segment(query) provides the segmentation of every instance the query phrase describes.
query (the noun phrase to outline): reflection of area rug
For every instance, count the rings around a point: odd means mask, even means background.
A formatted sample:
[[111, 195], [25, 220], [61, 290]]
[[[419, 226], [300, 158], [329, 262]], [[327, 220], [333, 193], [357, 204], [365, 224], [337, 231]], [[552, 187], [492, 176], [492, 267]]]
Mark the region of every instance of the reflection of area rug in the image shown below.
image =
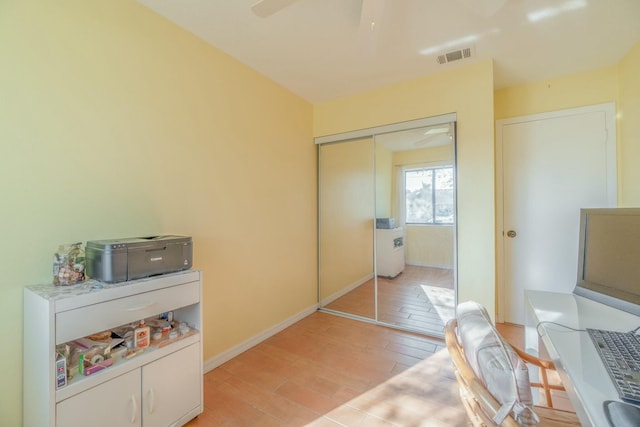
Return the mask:
[[378, 280], [378, 318], [379, 322], [419, 331], [429, 335], [444, 336], [444, 326], [448, 320], [454, 317], [455, 313], [454, 300], [454, 290], [445, 287], [428, 285], [426, 280], [404, 277], [405, 282], [384, 280]]
[[443, 322], [444, 323], [455, 316], [454, 299], [454, 291], [451, 289], [436, 287], [425, 285], [419, 285], [427, 298], [429, 303], [435, 308]]

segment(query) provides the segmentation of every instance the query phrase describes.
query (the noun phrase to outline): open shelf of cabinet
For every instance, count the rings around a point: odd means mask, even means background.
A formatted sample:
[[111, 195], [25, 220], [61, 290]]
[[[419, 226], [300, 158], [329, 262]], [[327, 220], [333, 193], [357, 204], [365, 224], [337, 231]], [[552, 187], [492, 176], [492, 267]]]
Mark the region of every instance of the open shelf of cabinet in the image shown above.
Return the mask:
[[[201, 271], [190, 270], [140, 280], [111, 284], [90, 280], [77, 285], [62, 287], [47, 285], [27, 286], [24, 291], [24, 359], [23, 364], [24, 426], [120, 426], [183, 425], [203, 411], [202, 381], [201, 306]], [[132, 358], [119, 360], [111, 366], [87, 376], [78, 375], [61, 388], [56, 387], [56, 346], [96, 333], [165, 313], [173, 312], [176, 319], [189, 325], [188, 332], [176, 338], [159, 341]]]

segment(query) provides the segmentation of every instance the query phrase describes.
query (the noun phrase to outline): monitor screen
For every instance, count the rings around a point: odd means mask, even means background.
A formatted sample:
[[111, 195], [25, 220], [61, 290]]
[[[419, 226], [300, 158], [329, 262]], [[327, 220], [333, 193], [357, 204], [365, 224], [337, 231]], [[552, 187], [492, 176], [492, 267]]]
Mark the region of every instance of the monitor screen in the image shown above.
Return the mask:
[[603, 208], [599, 209], [581, 209], [580, 233], [577, 282], [574, 292], [575, 293], [640, 316], [640, 208]]

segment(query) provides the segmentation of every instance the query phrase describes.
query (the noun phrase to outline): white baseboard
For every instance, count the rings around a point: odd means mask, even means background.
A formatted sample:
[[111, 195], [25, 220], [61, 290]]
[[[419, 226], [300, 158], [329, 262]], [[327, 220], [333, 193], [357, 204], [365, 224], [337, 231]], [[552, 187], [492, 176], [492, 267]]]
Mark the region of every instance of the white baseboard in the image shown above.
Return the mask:
[[427, 267], [443, 269], [451, 270], [453, 266], [449, 265], [441, 265], [428, 263], [418, 262], [411, 262], [407, 261], [405, 264], [407, 265], [423, 267]]
[[238, 345], [227, 350], [203, 362], [204, 373], [208, 372], [221, 365], [258, 344], [263, 341], [315, 312], [318, 308], [318, 304], [315, 304], [278, 324], [243, 342]]
[[373, 273], [366, 276], [354, 282], [346, 287], [324, 299], [321, 301], [320, 306], [324, 307], [342, 296], [346, 294], [354, 289], [370, 280], [374, 278]]

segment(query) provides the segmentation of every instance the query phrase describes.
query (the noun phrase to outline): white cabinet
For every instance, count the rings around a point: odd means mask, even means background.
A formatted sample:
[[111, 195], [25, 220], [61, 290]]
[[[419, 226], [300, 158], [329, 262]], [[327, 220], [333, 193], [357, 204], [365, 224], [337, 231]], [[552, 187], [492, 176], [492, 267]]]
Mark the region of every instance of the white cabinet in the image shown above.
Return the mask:
[[404, 243], [403, 229], [400, 227], [390, 229], [376, 229], [376, 263], [377, 275], [388, 278], [394, 278], [403, 271], [405, 266]]
[[98, 386], [75, 395], [63, 401], [56, 405], [56, 426], [76, 426], [90, 425], [94, 427], [134, 426], [142, 426], [140, 400], [141, 378], [139, 371], [131, 371]]
[[[201, 304], [201, 272], [193, 270], [116, 284], [88, 281], [78, 285], [62, 287], [48, 285], [28, 286], [24, 292], [24, 426], [56, 426], [180, 426], [201, 413], [203, 408], [202, 385]], [[174, 338], [161, 340], [134, 357], [120, 360], [107, 368], [86, 376], [78, 375], [62, 387], [56, 388], [55, 346], [98, 332], [168, 312], [173, 312], [176, 319], [189, 325], [189, 332]]]
[[[201, 407], [201, 388], [193, 386], [195, 380], [199, 381], [202, 377], [200, 366], [201, 354], [199, 350], [199, 346], [195, 344], [142, 367], [142, 413], [143, 425], [156, 426], [167, 425], [168, 421], [176, 422], [188, 414], [192, 414], [195, 409]], [[200, 411], [185, 419], [177, 425], [183, 424], [202, 411]]]

